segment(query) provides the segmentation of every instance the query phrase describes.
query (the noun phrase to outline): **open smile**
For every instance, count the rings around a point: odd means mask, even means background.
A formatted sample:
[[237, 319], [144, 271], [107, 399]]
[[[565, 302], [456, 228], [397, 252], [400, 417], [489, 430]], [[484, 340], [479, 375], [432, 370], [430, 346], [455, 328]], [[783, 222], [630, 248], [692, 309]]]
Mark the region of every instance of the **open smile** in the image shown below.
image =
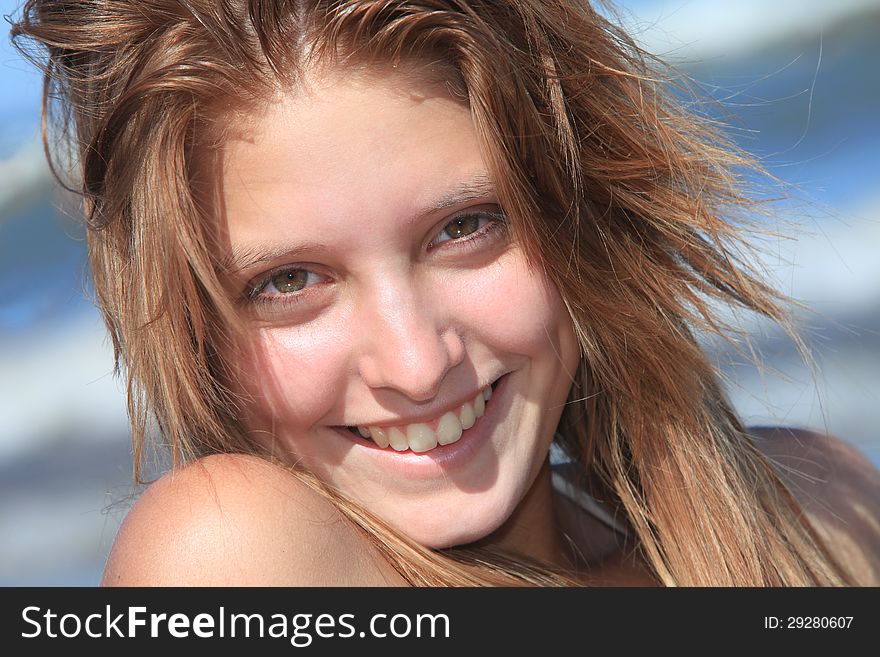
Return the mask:
[[347, 427], [340, 427], [356, 437], [357, 442], [388, 451], [418, 453], [425, 453], [458, 442], [484, 415], [495, 390], [504, 377], [502, 377], [478, 392], [473, 398], [433, 419], [423, 422], [395, 425], [362, 425]]

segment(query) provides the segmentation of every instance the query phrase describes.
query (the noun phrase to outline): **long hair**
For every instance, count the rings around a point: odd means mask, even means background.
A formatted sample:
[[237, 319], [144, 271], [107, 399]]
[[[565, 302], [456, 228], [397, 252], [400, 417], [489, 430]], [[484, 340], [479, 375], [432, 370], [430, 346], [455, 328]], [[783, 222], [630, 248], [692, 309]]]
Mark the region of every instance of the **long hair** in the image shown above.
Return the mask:
[[[583, 355], [557, 434], [558, 447], [602, 481], [608, 499], [622, 510], [655, 577], [666, 585], [834, 585], [851, 583], [765, 458], [761, 456], [722, 391], [718, 374], [698, 345], [696, 331], [728, 336], [729, 329], [712, 310], [717, 301], [754, 311], [779, 323], [798, 339], [784, 313], [785, 298], [768, 286], [744, 256], [744, 233], [757, 209], [740, 182], [752, 163], [721, 137], [709, 120], [683, 108], [658, 64], [584, 0], [274, 0], [28, 0], [12, 34], [45, 70], [44, 137], [50, 159], [60, 142], [71, 145], [75, 170], [71, 186], [82, 192], [94, 288], [115, 348], [117, 366], [127, 377], [137, 476], [147, 434], [154, 424], [178, 465], [211, 453], [257, 451], [238, 419], [242, 403], [223, 382], [235, 376], [233, 360], [221, 356], [236, 339], [235, 308], [224, 288], [212, 221], [211, 157], [226, 128], [280, 88], [292, 88], [311, 67], [392, 63], [443, 79], [469, 109], [513, 234], [532, 266], [553, 282], [567, 306]], [[293, 473], [333, 500], [413, 584], [569, 584], [573, 579], [521, 557], [485, 548], [425, 549], [299, 468]]]

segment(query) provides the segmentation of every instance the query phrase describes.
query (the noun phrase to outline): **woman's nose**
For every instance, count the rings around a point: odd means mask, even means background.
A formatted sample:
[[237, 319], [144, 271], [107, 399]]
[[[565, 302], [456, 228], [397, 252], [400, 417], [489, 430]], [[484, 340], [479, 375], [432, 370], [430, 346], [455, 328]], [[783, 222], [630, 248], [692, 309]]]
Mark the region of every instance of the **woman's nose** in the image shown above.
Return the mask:
[[372, 388], [393, 388], [415, 401], [428, 401], [436, 396], [448, 371], [463, 361], [465, 352], [464, 344], [455, 327], [448, 324], [448, 313], [439, 312], [437, 296], [418, 289], [407, 283], [395, 285], [382, 285], [380, 290], [358, 309], [357, 329], [361, 334], [358, 342], [360, 349], [358, 368], [362, 379]]

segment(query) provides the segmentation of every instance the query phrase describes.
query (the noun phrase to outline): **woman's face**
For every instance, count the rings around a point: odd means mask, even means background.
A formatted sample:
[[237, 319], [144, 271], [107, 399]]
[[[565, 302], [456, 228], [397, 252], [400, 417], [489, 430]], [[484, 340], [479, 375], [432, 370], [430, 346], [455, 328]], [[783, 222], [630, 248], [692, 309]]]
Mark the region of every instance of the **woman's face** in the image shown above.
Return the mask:
[[250, 357], [241, 359], [239, 387], [254, 399], [243, 420], [251, 434], [289, 462], [298, 462], [422, 544], [435, 548], [461, 544], [489, 535], [510, 516], [531, 486], [545, 459], [576, 369], [579, 351], [566, 310], [554, 288], [526, 263], [523, 251], [510, 239], [468, 109], [439, 88], [396, 73], [325, 75], [268, 105], [225, 147], [222, 185], [229, 275], [251, 320]]

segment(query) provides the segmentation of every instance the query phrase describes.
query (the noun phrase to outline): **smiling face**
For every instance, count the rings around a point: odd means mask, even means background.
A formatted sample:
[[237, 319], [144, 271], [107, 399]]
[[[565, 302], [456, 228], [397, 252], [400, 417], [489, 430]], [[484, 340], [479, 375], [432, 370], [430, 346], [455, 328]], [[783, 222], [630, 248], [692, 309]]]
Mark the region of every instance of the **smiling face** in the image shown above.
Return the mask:
[[481, 539], [499, 527], [518, 507], [542, 468], [578, 362], [579, 351], [566, 309], [553, 287], [527, 265], [523, 251], [511, 239], [467, 108], [438, 87], [398, 74], [356, 75], [324, 76], [266, 106], [247, 131], [225, 144], [222, 185], [229, 277], [251, 322], [249, 354], [238, 363], [240, 387], [254, 399], [243, 421], [253, 436], [289, 462], [298, 462], [422, 544], [441, 548]]

